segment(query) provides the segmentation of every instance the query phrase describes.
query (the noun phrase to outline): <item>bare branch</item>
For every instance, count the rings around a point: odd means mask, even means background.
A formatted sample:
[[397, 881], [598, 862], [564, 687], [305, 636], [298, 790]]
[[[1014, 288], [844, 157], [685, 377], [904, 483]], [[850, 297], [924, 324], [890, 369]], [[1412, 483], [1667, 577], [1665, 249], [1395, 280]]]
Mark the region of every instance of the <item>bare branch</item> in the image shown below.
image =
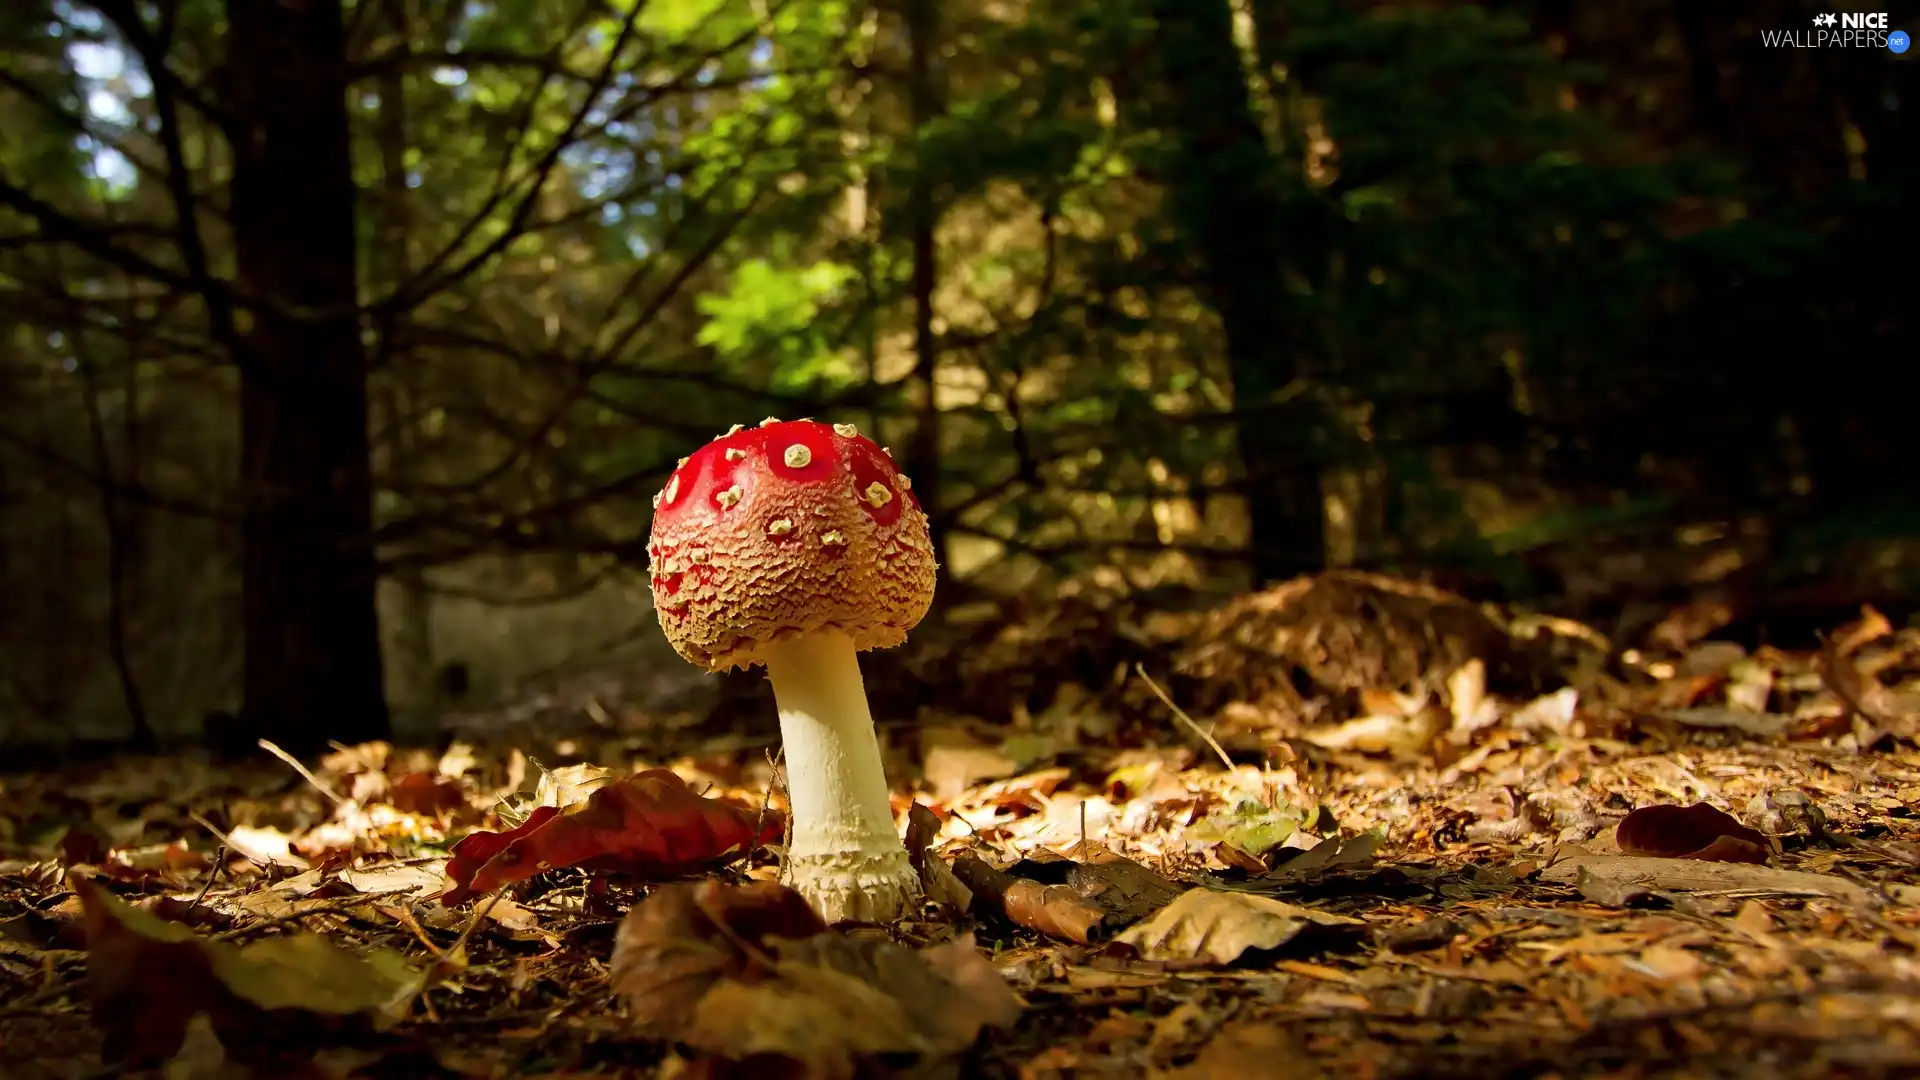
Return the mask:
[[142, 484], [131, 484], [70, 459], [41, 443], [0, 428], [0, 447], [9, 447], [23, 456], [55, 472], [96, 488], [110, 488], [117, 497], [131, 503], [193, 519], [238, 523], [241, 516], [238, 508], [227, 508], [196, 502], [157, 492]]
[[536, 163], [524, 196], [514, 208], [502, 233], [464, 261], [448, 270], [447, 265], [500, 206], [518, 182], [504, 180], [513, 154], [532, 129], [531, 115], [549, 80], [544, 77], [527, 99], [520, 125], [522, 134], [506, 152], [499, 169], [502, 180], [477, 212], [470, 217], [448, 244], [426, 262], [415, 275], [375, 308], [399, 310], [409, 309], [459, 283], [506, 249], [519, 235], [566, 148], [572, 145], [580, 130], [614, 76], [618, 62], [634, 32], [644, 4], [635, 4], [624, 20], [621, 29], [583, 99], [562, 130]]
[[522, 69], [552, 78], [563, 78], [578, 82], [591, 82], [596, 78], [593, 73], [572, 68], [558, 57], [559, 46], [542, 53], [527, 53], [481, 48], [453, 51], [441, 49], [417, 49], [409, 42], [403, 42], [396, 47], [349, 66], [348, 78], [356, 82], [394, 73], [449, 68], [470, 72], [486, 68]]
[[111, 230], [71, 216], [32, 194], [23, 187], [0, 177], [0, 205], [14, 210], [33, 220], [39, 226], [41, 241], [65, 243], [94, 258], [134, 276], [161, 283], [180, 291], [198, 293], [206, 287], [219, 288], [218, 283], [197, 281], [192, 275], [165, 267], [146, 257], [119, 247], [108, 240]]
[[[200, 285], [197, 290], [208, 309], [213, 336], [239, 367], [247, 368], [252, 360], [238, 333], [231, 298], [225, 282], [216, 283], [199, 223], [197, 202], [184, 151], [174, 81], [156, 76], [153, 80], [155, 107], [159, 124], [158, 135], [166, 162], [166, 187], [173, 202], [177, 235], [182, 259], [190, 277]], [[116, 0], [107, 7], [127, 7], [125, 17], [115, 20], [128, 33], [127, 22], [139, 25], [139, 31], [128, 36], [149, 71], [165, 71], [176, 27], [177, 5], [163, 6], [159, 30], [150, 36], [127, 0]]]

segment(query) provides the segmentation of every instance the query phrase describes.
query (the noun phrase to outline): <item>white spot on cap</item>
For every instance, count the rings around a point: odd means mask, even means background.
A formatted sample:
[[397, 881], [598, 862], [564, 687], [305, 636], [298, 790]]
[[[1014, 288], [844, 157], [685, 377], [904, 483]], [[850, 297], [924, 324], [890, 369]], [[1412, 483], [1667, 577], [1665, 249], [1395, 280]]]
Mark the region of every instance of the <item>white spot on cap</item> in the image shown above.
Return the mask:
[[811, 450], [803, 444], [793, 444], [786, 448], [783, 456], [785, 464], [791, 468], [802, 468], [811, 463]]
[[883, 454], [890, 458], [892, 455], [891, 448], [883, 445], [881, 448]]
[[878, 508], [887, 504], [893, 497], [893, 492], [878, 480], [868, 486], [864, 493], [864, 497], [873, 507]]
[[662, 493], [656, 492], [652, 497], [652, 507], [657, 510], [660, 506], [662, 501]]
[[836, 424], [832, 426], [836, 434], [848, 438], [856, 437], [858, 434], [858, 430], [856, 426], [852, 424]]
[[721, 438], [730, 437], [738, 433], [744, 429], [744, 425], [736, 423], [731, 426], [724, 434]]
[[789, 518], [780, 518], [769, 522], [766, 528], [767, 533], [772, 536], [783, 536], [791, 533], [794, 527], [794, 522]]
[[689, 561], [697, 565], [707, 563], [710, 557], [710, 552], [704, 549], [693, 549], [688, 554]]
[[740, 486], [734, 485], [716, 494], [716, 501], [722, 510], [730, 509], [741, 500], [743, 492]]
[[745, 450], [740, 448], [727, 448], [724, 454], [725, 458], [731, 462], [737, 462], [744, 459], [747, 455]]
[[778, 418], [769, 416], [765, 418], [760, 422], [759, 426], [763, 428], [777, 424], [781, 422]]
[[903, 474], [897, 477], [897, 483], [902, 490], [911, 490], [911, 479]]
[[846, 536], [838, 530], [831, 530], [822, 534], [820, 543], [824, 546], [844, 546], [847, 542]]
[[679, 476], [675, 473], [669, 480], [661, 494], [664, 504], [670, 505], [676, 500], [679, 489]]
[[686, 466], [690, 459], [689, 457], [680, 457], [677, 462], [677, 468], [683, 468]]

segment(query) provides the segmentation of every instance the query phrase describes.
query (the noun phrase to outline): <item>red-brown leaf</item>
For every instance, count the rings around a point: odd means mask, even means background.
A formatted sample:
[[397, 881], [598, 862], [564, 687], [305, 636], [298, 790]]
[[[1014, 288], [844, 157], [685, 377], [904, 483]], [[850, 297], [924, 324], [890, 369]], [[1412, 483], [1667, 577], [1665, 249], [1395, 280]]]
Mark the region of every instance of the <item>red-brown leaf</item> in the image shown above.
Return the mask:
[[1705, 803], [1690, 806], [1658, 805], [1639, 808], [1628, 814], [1617, 827], [1616, 838], [1621, 850], [1631, 855], [1694, 859], [1703, 861], [1765, 863], [1769, 847], [1764, 835], [1743, 825], [1727, 814]]
[[425, 773], [415, 772], [401, 777], [390, 785], [386, 797], [389, 804], [403, 812], [429, 816], [460, 809], [466, 805], [466, 799], [459, 785], [449, 780]]
[[519, 827], [504, 833], [474, 832], [456, 844], [446, 870], [449, 885], [440, 900], [450, 905], [553, 868], [577, 866], [660, 880], [695, 872], [728, 856], [782, 836], [784, 818], [769, 809], [757, 836], [754, 827], [760, 811], [696, 795], [669, 769], [653, 769], [601, 787], [580, 806], [564, 814], [552, 807], [539, 807]]

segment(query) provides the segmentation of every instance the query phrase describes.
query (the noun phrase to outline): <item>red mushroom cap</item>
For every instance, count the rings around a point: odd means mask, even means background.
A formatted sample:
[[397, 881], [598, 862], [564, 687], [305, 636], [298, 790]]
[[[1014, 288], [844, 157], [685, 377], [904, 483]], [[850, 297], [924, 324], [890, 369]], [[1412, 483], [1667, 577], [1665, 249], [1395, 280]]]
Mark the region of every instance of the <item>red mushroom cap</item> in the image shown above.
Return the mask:
[[908, 481], [883, 449], [848, 425], [770, 419], [754, 429], [737, 427], [681, 461], [656, 499], [649, 552], [653, 600], [663, 629], [679, 655], [712, 671], [753, 665], [761, 644], [831, 628], [847, 634], [860, 650], [898, 646], [931, 606], [936, 571], [928, 524]]

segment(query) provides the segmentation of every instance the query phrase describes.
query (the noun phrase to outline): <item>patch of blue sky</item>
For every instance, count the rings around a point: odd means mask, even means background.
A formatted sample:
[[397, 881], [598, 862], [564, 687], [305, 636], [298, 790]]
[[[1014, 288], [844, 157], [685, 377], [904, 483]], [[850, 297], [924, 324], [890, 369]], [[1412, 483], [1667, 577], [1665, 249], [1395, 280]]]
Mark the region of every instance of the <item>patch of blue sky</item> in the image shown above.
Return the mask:
[[55, 22], [48, 31], [55, 39], [68, 38], [65, 53], [79, 90], [91, 134], [78, 135], [75, 145], [84, 156], [90, 173], [107, 197], [125, 197], [137, 182], [137, 172], [131, 162], [114, 144], [114, 136], [138, 122], [130, 103], [151, 94], [153, 85], [137, 59], [111, 35], [107, 21], [98, 11], [84, 5], [59, 0], [52, 6]]

